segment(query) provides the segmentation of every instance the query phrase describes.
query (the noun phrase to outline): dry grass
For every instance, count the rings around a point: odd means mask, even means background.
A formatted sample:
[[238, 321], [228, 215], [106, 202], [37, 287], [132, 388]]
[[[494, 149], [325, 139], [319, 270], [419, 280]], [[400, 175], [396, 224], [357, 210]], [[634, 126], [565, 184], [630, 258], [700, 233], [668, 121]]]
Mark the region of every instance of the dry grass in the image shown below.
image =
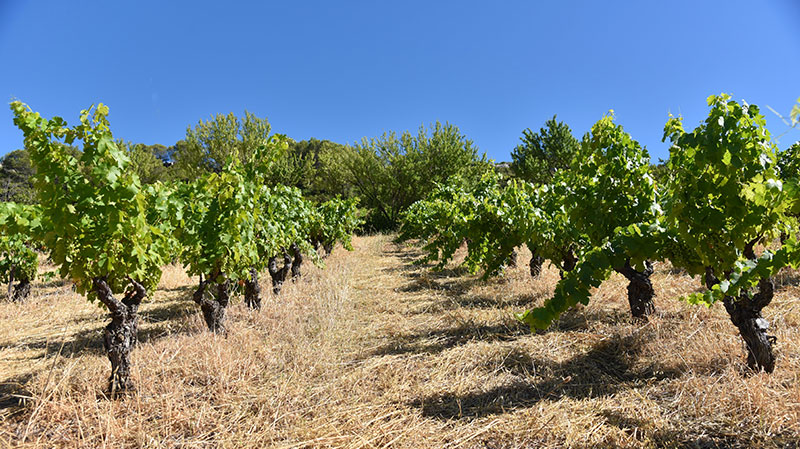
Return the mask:
[[286, 287], [280, 297], [266, 296], [263, 310], [255, 314], [236, 303], [230, 312], [228, 338], [208, 334], [189, 295], [195, 282], [178, 267], [168, 267], [158, 291], [142, 309], [141, 342], [133, 353], [136, 392], [119, 401], [108, 401], [101, 395], [109, 369], [100, 341], [105, 315], [60, 281], [34, 287], [34, 297], [25, 304], [0, 303], [0, 445], [31, 447], [222, 447], [463, 448], [568, 447], [797, 447], [800, 443], [800, 303], [795, 272], [782, 275], [776, 300], [766, 311], [778, 340], [778, 367], [773, 375], [745, 373], [741, 341], [721, 307], [693, 307], [673, 299], [695, 289], [699, 281], [656, 267], [657, 313], [647, 324], [629, 320], [624, 279], [617, 276], [598, 289], [590, 306], [570, 311], [548, 331], [532, 335], [512, 318], [512, 313], [545, 300], [559, 276], [549, 267], [540, 280], [529, 279], [526, 264], [508, 271], [505, 277], [483, 283], [455, 268], [438, 273], [410, 265], [416, 250], [393, 244], [387, 236], [357, 238], [353, 254], [337, 249], [324, 270], [309, 268], [302, 281]]

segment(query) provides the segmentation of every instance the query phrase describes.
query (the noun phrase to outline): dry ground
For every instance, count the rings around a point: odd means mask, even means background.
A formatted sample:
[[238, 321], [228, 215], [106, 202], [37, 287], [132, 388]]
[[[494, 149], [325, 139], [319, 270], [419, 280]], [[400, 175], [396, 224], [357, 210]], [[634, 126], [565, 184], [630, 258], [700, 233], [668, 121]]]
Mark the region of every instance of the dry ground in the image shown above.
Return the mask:
[[254, 314], [237, 303], [231, 308], [228, 338], [208, 334], [190, 297], [194, 283], [179, 267], [167, 267], [159, 289], [141, 310], [140, 343], [133, 353], [136, 392], [116, 402], [105, 399], [102, 392], [110, 368], [99, 339], [107, 318], [61, 280], [34, 286], [33, 297], [23, 305], [0, 301], [0, 446], [47, 447], [243, 447], [317, 448], [716, 447], [798, 447], [800, 443], [800, 322], [799, 277], [790, 272], [781, 276], [776, 300], [765, 310], [778, 340], [776, 373], [748, 375], [743, 365], [743, 345], [720, 305], [710, 309], [688, 305], [674, 298], [694, 290], [699, 282], [658, 265], [654, 280], [658, 313], [645, 324], [628, 318], [624, 278], [615, 277], [598, 289], [590, 306], [570, 311], [548, 331], [533, 335], [513, 319], [512, 313], [543, 301], [556, 283], [557, 272], [549, 267], [539, 281], [529, 278], [525, 263], [486, 283], [454, 267], [439, 273], [409, 264], [419, 254], [414, 248], [395, 244], [386, 236], [356, 238], [352, 254], [339, 249], [328, 259], [326, 269], [308, 268], [301, 282], [286, 287], [280, 297], [266, 296], [263, 310]]

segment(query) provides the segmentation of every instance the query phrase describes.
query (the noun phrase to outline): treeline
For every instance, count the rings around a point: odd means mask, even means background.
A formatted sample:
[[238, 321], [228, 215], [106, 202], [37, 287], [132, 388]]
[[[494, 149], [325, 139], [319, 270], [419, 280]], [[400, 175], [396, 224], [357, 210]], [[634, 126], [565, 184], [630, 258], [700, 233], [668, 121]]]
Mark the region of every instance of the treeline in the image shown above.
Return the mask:
[[[428, 127], [422, 126], [415, 132], [391, 132], [351, 144], [344, 144], [313, 138], [299, 142], [287, 137], [288, 150], [269, 172], [267, 185], [283, 185], [299, 188], [305, 198], [318, 203], [337, 197], [358, 200], [365, 218], [364, 231], [385, 231], [398, 229], [401, 215], [415, 202], [426, 197], [436, 186], [457, 178], [462, 183], [476, 184], [487, 172], [496, 172], [504, 183], [517, 178], [540, 186], [551, 182], [558, 172], [569, 169], [581, 144], [568, 125], [554, 116], [538, 130], [523, 129], [520, 142], [511, 152], [511, 162], [494, 164], [453, 124], [436, 122]], [[270, 135], [271, 127], [268, 120], [245, 111], [244, 116], [219, 114], [187, 128], [185, 138], [169, 146], [158, 144], [150, 145], [121, 140], [116, 142], [126, 153], [131, 162], [129, 167], [144, 185], [194, 180], [205, 174], [219, 172], [228, 160], [235, 157], [246, 165], [254, 163], [254, 149]], [[37, 202], [32, 180], [34, 172], [27, 149], [11, 151], [0, 160], [0, 201], [30, 204]], [[792, 156], [800, 145], [796, 145], [779, 153], [781, 168], [797, 171]], [[650, 174], [660, 183], [666, 173], [665, 163], [650, 164]], [[64, 150], [77, 157], [82, 149], [68, 145]]]
[[[391, 132], [351, 144], [344, 144], [313, 138], [299, 142], [287, 137], [288, 150], [271, 171], [267, 184], [298, 187], [305, 197], [317, 203], [336, 197], [347, 199], [357, 198], [365, 216], [364, 231], [384, 231], [398, 229], [401, 215], [410, 205], [426, 196], [436, 186], [456, 177], [464, 182], [477, 182], [487, 172], [496, 172], [505, 181], [515, 178], [538, 184], [550, 182], [558, 171], [568, 169], [580, 144], [568, 126], [554, 117], [538, 130], [524, 129], [518, 146], [511, 151], [511, 162], [494, 164], [453, 124], [437, 122], [428, 127], [422, 126], [415, 132]], [[127, 154], [131, 162], [130, 167], [144, 185], [194, 180], [205, 174], [219, 172], [230, 158], [236, 157], [246, 165], [253, 163], [253, 149], [270, 136], [271, 126], [267, 120], [245, 111], [244, 117], [220, 114], [187, 128], [185, 138], [172, 145], [134, 143], [122, 140], [116, 142]], [[27, 149], [11, 151], [0, 160], [0, 201], [30, 204], [37, 202], [32, 180], [34, 172]], [[657, 181], [665, 171], [663, 162], [650, 168]], [[68, 146], [64, 149], [77, 157], [81, 151], [78, 147]]]
[[[316, 202], [322, 202], [335, 197], [358, 198], [366, 218], [365, 230], [391, 230], [398, 226], [400, 214], [411, 204], [425, 196], [434, 186], [456, 175], [474, 179], [493, 167], [479, 149], [452, 124], [436, 122], [429, 127], [421, 126], [416, 132], [388, 133], [348, 145], [314, 138], [300, 141], [288, 139], [288, 151], [271, 169], [266, 179], [267, 185], [282, 185], [300, 188], [304, 197]], [[190, 181], [209, 173], [219, 173], [230, 159], [236, 158], [246, 165], [256, 163], [254, 149], [267, 140], [272, 128], [267, 120], [246, 111], [243, 117], [220, 114], [186, 129], [186, 138], [170, 146], [158, 144], [150, 145], [119, 140], [115, 143], [125, 151], [131, 162], [129, 167], [145, 186], [159, 182]], [[31, 178], [34, 173], [28, 151], [24, 149], [11, 152], [3, 158], [0, 173], [1, 200], [25, 204], [37, 202]], [[82, 151], [76, 147], [67, 147], [67, 151], [76, 156]]]

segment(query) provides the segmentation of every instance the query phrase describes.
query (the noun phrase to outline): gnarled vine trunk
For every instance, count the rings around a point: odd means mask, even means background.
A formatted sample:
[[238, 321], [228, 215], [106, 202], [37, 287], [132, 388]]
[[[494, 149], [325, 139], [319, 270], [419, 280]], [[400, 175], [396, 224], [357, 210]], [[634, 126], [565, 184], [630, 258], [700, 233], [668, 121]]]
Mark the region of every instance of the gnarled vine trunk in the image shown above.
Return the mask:
[[29, 296], [31, 288], [30, 279], [29, 279], [23, 275], [18, 279], [18, 283], [14, 285], [16, 271], [16, 267], [12, 265], [9, 270], [9, 277], [7, 291], [7, 298], [12, 301], [17, 302], [23, 302]]
[[219, 277], [215, 275], [209, 275], [207, 280], [201, 282], [200, 286], [193, 295], [193, 300], [200, 306], [205, 321], [210, 331], [217, 333], [225, 333], [224, 320], [225, 322], [226, 312], [230, 297], [230, 280], [226, 278], [223, 282], [219, 283], [211, 282]]
[[109, 392], [111, 397], [115, 397], [121, 393], [135, 389], [130, 376], [130, 354], [137, 341], [138, 325], [138, 307], [146, 295], [146, 289], [139, 283], [130, 279], [133, 288], [125, 294], [121, 301], [114, 298], [111, 290], [105, 278], [93, 278], [93, 289], [98, 298], [108, 309], [110, 313], [111, 321], [104, 330], [104, 347], [111, 364], [111, 374], [109, 378]]
[[757, 293], [752, 295], [746, 292], [741, 294], [735, 298], [727, 296], [723, 298], [723, 302], [732, 322], [738, 329], [746, 345], [748, 354], [747, 359], [747, 366], [756, 371], [763, 371], [770, 373], [774, 370], [775, 358], [771, 348], [777, 337], [767, 335], [769, 324], [762, 316], [760, 311], [772, 301], [774, 290], [772, 279], [765, 278], [760, 280]]
[[322, 243], [320, 240], [314, 239], [312, 242], [315, 251], [320, 257], [325, 258], [329, 255], [328, 254], [324, 252], [326, 248]]
[[529, 263], [530, 275], [535, 279], [540, 277], [544, 260], [544, 258], [539, 255], [537, 249], [531, 249], [532, 255]]
[[23, 302], [29, 295], [31, 290], [31, 286], [30, 279], [25, 278], [21, 278], [17, 284], [14, 289], [12, 300], [18, 302]]
[[618, 272], [624, 276], [629, 282], [627, 289], [628, 291], [628, 299], [632, 316], [635, 318], [646, 318], [655, 311], [653, 299], [655, 293], [651, 282], [650, 277], [654, 271], [651, 261], [645, 261], [645, 271], [636, 271], [630, 264], [630, 260], [626, 260], [624, 267], [615, 269]]
[[261, 308], [260, 286], [258, 280], [258, 273], [255, 268], [251, 268], [249, 273], [250, 275], [249, 279], [245, 280], [245, 290], [244, 294], [245, 304], [252, 309], [256, 310]]
[[507, 266], [511, 268], [513, 268], [517, 266], [518, 260], [518, 252], [515, 247], [512, 251], [508, 258], [507, 262]]
[[291, 270], [292, 266], [292, 259], [288, 253], [284, 252], [283, 257], [283, 267], [279, 269], [276, 255], [270, 258], [268, 264], [268, 270], [272, 279], [273, 293], [277, 295], [280, 293], [282, 286], [286, 279], [288, 274]]
[[574, 269], [577, 264], [578, 260], [573, 250], [569, 249], [564, 252], [563, 261], [560, 270], [560, 279], [564, 277], [565, 273], [570, 272]]
[[7, 298], [12, 301], [12, 288], [14, 280], [15, 272], [15, 268], [12, 264], [9, 269], [9, 278], [7, 290]]
[[[774, 372], [775, 358], [772, 349], [777, 337], [768, 335], [769, 323], [762, 317], [761, 312], [763, 308], [770, 304], [774, 294], [774, 286], [771, 278], [762, 278], [758, 285], [758, 290], [755, 294], [745, 291], [735, 297], [729, 296], [723, 297], [723, 303], [732, 323], [736, 326], [746, 346], [747, 352], [747, 364], [749, 368], [757, 372], [762, 370], [768, 373]], [[709, 289], [719, 281], [713, 274], [711, 270], [707, 268], [706, 273], [706, 283]]]
[[290, 248], [294, 257], [291, 266], [291, 270], [292, 280], [298, 279], [301, 275], [301, 266], [304, 259], [299, 247], [296, 243], [293, 243]]
[[321, 240], [315, 240], [311, 242], [314, 246], [314, 250], [318, 255], [324, 259], [331, 255], [331, 252], [333, 252], [333, 243], [327, 243], [323, 244]]

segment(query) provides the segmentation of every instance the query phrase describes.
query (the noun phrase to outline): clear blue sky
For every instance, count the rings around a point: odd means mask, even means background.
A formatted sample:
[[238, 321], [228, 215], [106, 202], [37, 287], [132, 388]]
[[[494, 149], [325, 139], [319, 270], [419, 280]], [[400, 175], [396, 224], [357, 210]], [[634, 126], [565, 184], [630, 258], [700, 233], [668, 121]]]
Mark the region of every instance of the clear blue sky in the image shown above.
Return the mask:
[[[250, 111], [269, 118], [274, 130], [299, 140], [313, 137], [346, 143], [391, 130], [412, 130], [436, 120], [452, 122], [494, 160], [507, 160], [524, 128], [538, 129], [554, 113], [569, 124], [578, 138], [609, 109], [615, 109], [618, 122], [649, 150], [654, 159], [667, 157], [667, 145], [660, 142], [667, 113], [682, 114], [692, 127], [706, 116], [706, 96], [724, 91], [761, 106], [774, 137], [788, 129], [764, 105], [786, 114], [800, 95], [800, 0], [746, 1], [378, 1], [193, 2], [161, 1], [100, 2], [0, 0], [0, 95], [5, 102], [18, 98], [48, 117], [58, 114], [74, 124], [80, 110], [101, 101], [110, 106], [114, 136], [135, 142], [171, 144], [184, 137], [186, 127], [217, 113]], [[0, 109], [0, 154], [22, 147], [22, 134], [13, 126], [10, 109]], [[800, 139], [800, 129], [781, 137], [780, 149]]]

